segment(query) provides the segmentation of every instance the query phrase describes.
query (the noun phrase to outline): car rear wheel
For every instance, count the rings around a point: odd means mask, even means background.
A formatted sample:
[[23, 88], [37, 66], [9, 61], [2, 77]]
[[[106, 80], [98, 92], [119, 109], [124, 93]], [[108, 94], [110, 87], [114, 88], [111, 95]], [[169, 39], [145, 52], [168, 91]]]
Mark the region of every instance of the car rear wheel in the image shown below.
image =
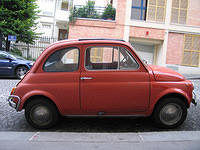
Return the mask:
[[42, 129], [47, 129], [52, 127], [58, 122], [59, 118], [59, 115], [56, 106], [50, 102], [43, 98], [39, 98], [41, 99], [35, 99], [28, 103], [25, 108], [25, 116], [28, 123], [35, 128]]
[[17, 67], [17, 68], [15, 72], [16, 76], [18, 79], [22, 79], [28, 71], [28, 68], [24, 66], [21, 66]]
[[153, 117], [155, 122], [159, 127], [164, 128], [173, 128], [177, 127], [182, 124], [185, 120], [187, 115], [187, 108], [184, 102], [182, 101], [178, 98], [167, 98], [165, 99], [164, 99], [157, 105], [153, 114]]

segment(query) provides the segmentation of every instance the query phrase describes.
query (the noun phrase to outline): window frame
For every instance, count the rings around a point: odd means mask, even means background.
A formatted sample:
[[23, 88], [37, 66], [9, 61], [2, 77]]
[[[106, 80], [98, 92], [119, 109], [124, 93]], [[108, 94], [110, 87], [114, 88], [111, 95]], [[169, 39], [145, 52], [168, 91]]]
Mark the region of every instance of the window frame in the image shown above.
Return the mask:
[[68, 3], [68, 8], [64, 8], [63, 5], [63, 1], [65, 0], [61, 0], [61, 10], [65, 11], [69, 11], [70, 5], [70, 0], [66, 0]]
[[[115, 71], [113, 72], [120, 71], [127, 72], [127, 71], [131, 72], [129, 71], [138, 71], [140, 68], [140, 64], [137, 60], [135, 56], [130, 51], [127, 47], [120, 46], [104, 45], [99, 45], [97, 46], [89, 46], [85, 48], [84, 57], [84, 62], [83, 66], [84, 64], [84, 69], [87, 71], [112, 71], [110, 72]], [[132, 70], [124, 69], [120, 70], [119, 63], [120, 56], [119, 58], [118, 56], [118, 64], [117, 69], [94, 69], [90, 70], [87, 68], [86, 67], [86, 59], [87, 61], [86, 57], [86, 53], [89, 48], [93, 48], [94, 47], [113, 47], [111, 48], [117, 47], [118, 53], [119, 51], [118, 55], [120, 55], [120, 53], [119, 48], [122, 47], [120, 48], [125, 48], [126, 50], [136, 63], [137, 63], [138, 67], [136, 69]]]
[[[66, 48], [59, 49], [53, 52], [49, 55], [47, 57], [44, 62], [42, 67], [42, 71], [46, 73], [65, 73], [78, 72], [80, 68], [80, 60], [81, 62], [80, 58], [81, 52], [80, 53], [80, 48], [76, 47], [64, 47]], [[65, 50], [66, 49], [72, 49], [70, 50], [75, 49], [79, 50], [78, 51], [78, 62], [77, 66], [78, 64], [77, 70], [73, 71], [45, 71], [45, 65], [47, 61], [49, 58], [50, 57], [54, 54], [59, 51]]]
[[[141, 1], [140, 7], [138, 6], [133, 6], [133, 2], [132, 0], [131, 12], [132, 14], [132, 8], [139, 9], [140, 11], [140, 20], [142, 20], [146, 21], [147, 13], [147, 6], [148, 0], [142, 0]], [[145, 10], [144, 20], [142, 17], [143, 17], [143, 10]], [[145, 7], [143, 6], [144, 2], [145, 1], [146, 1], [146, 6]], [[131, 20], [139, 20], [137, 19], [132, 19], [132, 15], [131, 17]]]

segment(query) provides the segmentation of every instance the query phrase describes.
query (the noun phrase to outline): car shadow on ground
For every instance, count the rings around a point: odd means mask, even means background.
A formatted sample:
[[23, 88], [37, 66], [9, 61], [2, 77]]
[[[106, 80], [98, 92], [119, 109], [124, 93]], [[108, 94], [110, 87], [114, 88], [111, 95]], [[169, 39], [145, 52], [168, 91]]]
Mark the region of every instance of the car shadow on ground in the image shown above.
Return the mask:
[[14, 77], [8, 77], [0, 76], [0, 80], [20, 80], [18, 78]]
[[155, 126], [151, 118], [108, 118], [104, 117], [100, 118], [89, 117], [75, 117], [71, 118], [65, 117], [61, 119], [61, 120], [56, 126], [50, 129], [46, 130], [41, 130], [32, 128], [28, 123], [25, 124], [29, 127], [29, 131], [33, 131], [50, 132], [75, 132], [100, 133], [117, 133], [122, 132], [120, 133], [127, 132], [144, 132], [163, 131], [173, 131], [182, 130], [177, 128], [175, 129], [161, 129]]
[[[161, 129], [155, 126], [153, 122], [152, 118], [138, 117], [88, 117], [62, 117], [62, 119], [58, 122], [56, 126], [52, 128], [43, 130], [32, 128], [27, 122], [24, 115], [24, 111], [16, 113], [13, 109], [8, 117], [6, 114], [3, 115], [4, 117], [0, 119], [1, 120], [0, 127], [0, 131], [15, 131], [20, 132], [18, 131], [33, 132], [86, 132], [91, 133], [98, 132], [96, 133], [123, 132], [143, 132], [164, 131], [174, 131], [191, 130], [191, 127], [186, 127], [189, 125], [186, 123], [182, 123], [184, 124], [179, 127], [174, 129]], [[13, 119], [8, 119], [11, 117]]]

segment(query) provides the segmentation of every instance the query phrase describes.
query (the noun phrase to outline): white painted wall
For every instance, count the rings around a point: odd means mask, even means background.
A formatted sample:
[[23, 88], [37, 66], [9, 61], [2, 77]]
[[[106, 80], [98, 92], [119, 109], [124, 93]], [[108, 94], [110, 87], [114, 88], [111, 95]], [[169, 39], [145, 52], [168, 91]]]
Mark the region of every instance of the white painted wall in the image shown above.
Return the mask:
[[59, 22], [59, 24], [64, 24], [60, 26], [63, 26], [62, 29], [65, 28], [67, 28], [66, 25], [68, 23], [69, 19], [69, 11], [61, 10], [61, 6], [62, 0], [38, 0], [37, 3], [41, 12], [39, 14], [39, 19], [37, 20], [38, 24], [38, 28], [37, 28], [36, 32], [41, 33], [43, 34], [40, 36], [44, 36], [57, 38], [58, 36], [58, 34], [59, 26], [57, 26], [57, 22]]

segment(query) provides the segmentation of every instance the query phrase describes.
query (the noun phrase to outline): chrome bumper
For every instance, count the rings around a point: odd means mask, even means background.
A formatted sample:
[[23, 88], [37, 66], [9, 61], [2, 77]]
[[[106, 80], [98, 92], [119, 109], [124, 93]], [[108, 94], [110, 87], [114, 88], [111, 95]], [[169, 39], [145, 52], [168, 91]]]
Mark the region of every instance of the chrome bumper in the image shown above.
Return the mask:
[[[14, 95], [10, 95], [8, 99], [9, 105], [15, 109], [16, 109], [17, 112], [19, 109], [20, 104], [21, 100], [19, 96]], [[16, 104], [13, 100], [13, 99], [17, 99], [17, 100]]]
[[193, 94], [191, 95], [193, 95], [192, 100], [192, 102], [196, 107], [197, 103], [196, 101], [197, 97], [194, 91], [193, 90]]

